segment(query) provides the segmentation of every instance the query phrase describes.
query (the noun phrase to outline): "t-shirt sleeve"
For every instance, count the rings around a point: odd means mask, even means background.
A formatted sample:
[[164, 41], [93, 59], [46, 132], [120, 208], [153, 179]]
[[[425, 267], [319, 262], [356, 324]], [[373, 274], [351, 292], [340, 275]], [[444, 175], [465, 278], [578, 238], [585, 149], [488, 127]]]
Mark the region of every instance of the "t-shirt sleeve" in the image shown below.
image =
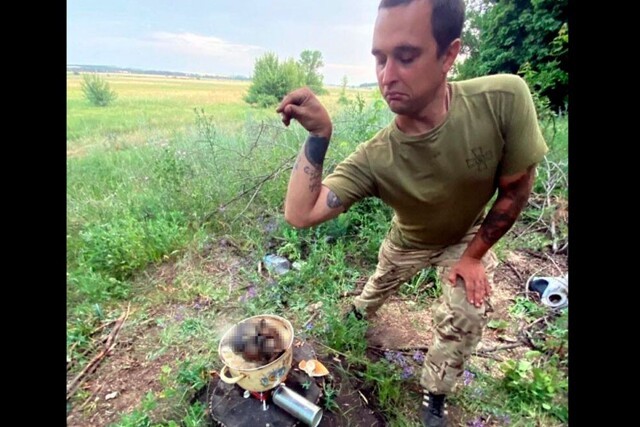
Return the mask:
[[352, 204], [366, 197], [376, 196], [375, 182], [373, 178], [370, 166], [366, 153], [365, 144], [360, 144], [353, 153], [337, 165], [333, 172], [323, 179], [323, 184], [335, 193], [342, 203], [347, 211]]
[[512, 83], [513, 94], [511, 106], [505, 114], [505, 127], [503, 131], [505, 143], [499, 176], [506, 176], [525, 171], [531, 165], [542, 161], [548, 149], [541, 131], [531, 93], [525, 81], [520, 76], [513, 76]]

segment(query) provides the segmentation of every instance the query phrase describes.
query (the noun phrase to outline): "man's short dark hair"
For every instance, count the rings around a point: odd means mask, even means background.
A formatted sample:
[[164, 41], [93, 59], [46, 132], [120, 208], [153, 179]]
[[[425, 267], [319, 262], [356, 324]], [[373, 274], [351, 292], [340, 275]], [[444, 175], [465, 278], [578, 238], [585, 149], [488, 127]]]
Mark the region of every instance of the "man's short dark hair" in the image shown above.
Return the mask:
[[[437, 43], [437, 56], [440, 57], [445, 51], [452, 41], [461, 36], [465, 13], [465, 5], [464, 0], [429, 0], [432, 6], [432, 14], [431, 21], [434, 37]], [[381, 0], [378, 8], [389, 8], [408, 4], [416, 0]]]

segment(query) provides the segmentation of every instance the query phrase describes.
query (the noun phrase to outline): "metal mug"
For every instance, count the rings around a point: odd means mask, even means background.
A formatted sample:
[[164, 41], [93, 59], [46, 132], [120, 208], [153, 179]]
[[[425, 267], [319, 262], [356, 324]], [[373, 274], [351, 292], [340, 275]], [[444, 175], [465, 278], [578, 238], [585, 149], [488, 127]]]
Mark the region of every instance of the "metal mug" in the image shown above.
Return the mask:
[[281, 384], [273, 390], [272, 398], [274, 403], [281, 408], [294, 417], [312, 427], [316, 427], [321, 421], [323, 414], [322, 409], [299, 394], [289, 388], [285, 384]]

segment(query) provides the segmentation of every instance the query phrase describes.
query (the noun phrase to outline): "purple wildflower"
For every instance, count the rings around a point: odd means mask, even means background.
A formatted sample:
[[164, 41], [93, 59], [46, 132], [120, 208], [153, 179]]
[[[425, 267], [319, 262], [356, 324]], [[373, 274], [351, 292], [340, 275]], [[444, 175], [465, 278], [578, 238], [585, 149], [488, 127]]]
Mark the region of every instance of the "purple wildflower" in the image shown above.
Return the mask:
[[464, 385], [466, 386], [470, 384], [473, 380], [475, 378], [475, 374], [472, 373], [472, 372], [465, 370], [463, 374]]
[[407, 362], [406, 358], [401, 354], [403, 353], [392, 351], [387, 351], [384, 353], [386, 360], [393, 363], [403, 368], [407, 366]]
[[248, 290], [240, 299], [241, 302], [245, 302], [249, 299], [253, 298], [257, 295], [257, 291], [255, 287], [256, 286], [252, 286], [248, 288]]
[[419, 363], [423, 363], [424, 361], [425, 356], [423, 352], [419, 350], [418, 350], [414, 353], [413, 358], [414, 360]]
[[410, 366], [405, 366], [401, 374], [401, 379], [405, 380], [406, 379], [410, 378], [413, 374], [413, 368]]
[[483, 421], [482, 421], [480, 417], [477, 418], [472, 421], [467, 422], [467, 426], [472, 427], [485, 427], [485, 425]]
[[314, 326], [313, 323], [310, 323], [306, 325], [305, 328], [306, 330], [310, 330], [313, 329]]
[[407, 368], [407, 361], [405, 357], [402, 354], [398, 353], [396, 359], [395, 363], [401, 367], [405, 368], [406, 366]]

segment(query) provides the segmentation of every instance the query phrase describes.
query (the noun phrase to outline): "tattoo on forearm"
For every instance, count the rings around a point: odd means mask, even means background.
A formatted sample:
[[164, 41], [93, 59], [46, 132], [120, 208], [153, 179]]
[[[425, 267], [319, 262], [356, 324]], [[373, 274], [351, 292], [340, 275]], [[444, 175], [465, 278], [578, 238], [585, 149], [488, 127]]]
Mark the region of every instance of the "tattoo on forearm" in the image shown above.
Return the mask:
[[493, 209], [490, 210], [485, 219], [480, 230], [480, 236], [484, 242], [491, 246], [497, 242], [511, 227], [515, 222], [517, 215], [510, 215], [512, 212], [504, 212]]
[[534, 177], [534, 165], [527, 169], [528, 173], [518, 180], [510, 184], [500, 191], [498, 198], [507, 202], [505, 207], [505, 203], [497, 204], [490, 210], [485, 219], [480, 230], [480, 236], [487, 245], [492, 245], [498, 241], [513, 225], [527, 203]]
[[329, 142], [327, 138], [309, 135], [305, 143], [305, 147], [304, 148], [307, 159], [312, 165], [317, 167], [321, 167], [324, 161]]
[[327, 193], [327, 198], [326, 202], [328, 207], [331, 208], [337, 208], [341, 206], [342, 206], [342, 202], [334, 192], [330, 190], [328, 194]]
[[309, 191], [314, 192], [319, 191], [321, 185], [322, 169], [316, 169], [310, 166], [305, 166], [303, 170], [309, 177]]

